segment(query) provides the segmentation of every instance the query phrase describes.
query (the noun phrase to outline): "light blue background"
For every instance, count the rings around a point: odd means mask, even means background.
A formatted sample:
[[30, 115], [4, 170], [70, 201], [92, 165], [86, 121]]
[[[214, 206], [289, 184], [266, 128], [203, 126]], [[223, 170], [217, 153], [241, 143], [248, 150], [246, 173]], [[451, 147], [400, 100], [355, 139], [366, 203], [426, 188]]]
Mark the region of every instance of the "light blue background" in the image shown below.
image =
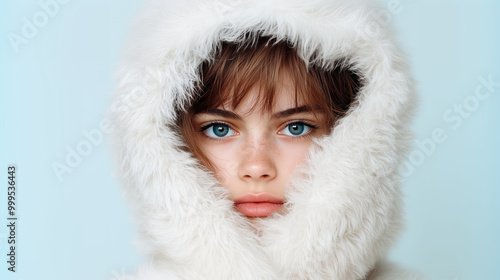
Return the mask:
[[[133, 272], [140, 259], [131, 242], [135, 230], [129, 219], [130, 212], [122, 200], [118, 183], [112, 176], [112, 165], [106, 134], [103, 142], [92, 146], [92, 150], [72, 172], [63, 175], [63, 181], [59, 181], [52, 169], [53, 162], [65, 163], [68, 148], [75, 149], [85, 138], [83, 131], [97, 129], [110, 104], [110, 95], [114, 87], [111, 77], [118, 64], [119, 55], [131, 20], [143, 1], [93, 0], [73, 1], [61, 6], [59, 10], [16, 54], [8, 38], [10, 32], [21, 34], [23, 16], [30, 19], [41, 9], [37, 1], [18, 1], [4, 1], [0, 12], [1, 108], [0, 172], [4, 177], [0, 195], [0, 278], [29, 280], [110, 279], [115, 271]], [[419, 105], [413, 127], [418, 142], [422, 143], [431, 138], [433, 129], [442, 129], [446, 139], [422, 158], [423, 150], [415, 144], [412, 173], [408, 173], [403, 185], [406, 205], [407, 228], [389, 258], [438, 279], [463, 280], [500, 279], [500, 147], [499, 123], [500, 119], [500, 85], [466, 117], [460, 117], [461, 125], [445, 120], [443, 115], [457, 104], [472, 101], [480, 76], [500, 82], [500, 3], [492, 0], [471, 1], [399, 0], [402, 11], [390, 14], [389, 20], [400, 31], [400, 43], [410, 56], [419, 95]], [[18, 208], [18, 261], [16, 274], [8, 272], [6, 262], [6, 171], [9, 164], [17, 164]]]

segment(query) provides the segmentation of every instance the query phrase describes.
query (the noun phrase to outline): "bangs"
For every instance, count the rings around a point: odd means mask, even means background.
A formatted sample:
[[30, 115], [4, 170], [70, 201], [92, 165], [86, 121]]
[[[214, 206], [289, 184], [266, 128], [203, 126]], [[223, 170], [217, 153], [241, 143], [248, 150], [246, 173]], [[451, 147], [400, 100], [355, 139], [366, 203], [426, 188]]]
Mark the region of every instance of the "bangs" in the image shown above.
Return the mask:
[[278, 86], [283, 86], [284, 77], [288, 75], [289, 79], [293, 84], [285, 86], [293, 88], [295, 106], [304, 106], [309, 107], [315, 111], [319, 111], [327, 115], [329, 128], [336, 119], [346, 112], [353, 99], [358, 86], [358, 77], [349, 71], [336, 68], [330, 71], [325, 71], [319, 67], [313, 66], [308, 69], [305, 62], [300, 58], [295, 50], [286, 42], [267, 37], [258, 37], [258, 39], [245, 44], [239, 44], [223, 42], [216, 53], [213, 61], [207, 61], [201, 65], [202, 84], [200, 94], [191, 107], [190, 114], [196, 114], [211, 109], [229, 106], [232, 110], [236, 109], [252, 90], [256, 88], [258, 93], [256, 100], [251, 109], [272, 110]]
[[[253, 104], [252, 110], [258, 107], [264, 110], [272, 110], [277, 88], [282, 82], [283, 75], [289, 74], [295, 85], [286, 85], [293, 87], [295, 91], [295, 101], [297, 105], [299, 97], [297, 85], [304, 79], [294, 75], [306, 71], [304, 62], [300, 60], [293, 49], [283, 42], [278, 43], [272, 38], [261, 37], [256, 41], [252, 41], [244, 45], [238, 45], [233, 43], [223, 42], [218, 50], [213, 61], [204, 63], [201, 70], [202, 78], [202, 93], [198, 101], [193, 104], [194, 114], [199, 113], [205, 110], [222, 106], [227, 106], [235, 110], [253, 89], [257, 89], [257, 95], [255, 99], [260, 102]], [[292, 65], [296, 67], [303, 66], [301, 71], [288, 71]]]
[[[196, 131], [192, 125], [191, 120], [196, 114], [221, 107], [235, 110], [250, 93], [257, 89], [256, 103], [252, 105], [251, 110], [257, 109], [261, 110], [272, 111], [276, 95], [281, 86], [290, 87], [294, 93], [295, 107], [304, 106], [309, 108], [315, 113], [323, 113], [326, 118], [326, 123], [329, 132], [333, 127], [335, 122], [347, 112], [360, 86], [360, 79], [355, 73], [340, 66], [329, 70], [314, 65], [308, 68], [306, 64], [299, 56], [294, 48], [284, 41], [279, 41], [270, 37], [253, 37], [244, 43], [222, 42], [216, 51], [213, 59], [206, 61], [200, 66], [201, 84], [190, 107], [179, 117], [179, 127], [188, 147], [202, 162], [206, 166], [211, 168], [211, 164], [194, 142]], [[283, 85], [284, 81], [291, 81], [292, 84]]]

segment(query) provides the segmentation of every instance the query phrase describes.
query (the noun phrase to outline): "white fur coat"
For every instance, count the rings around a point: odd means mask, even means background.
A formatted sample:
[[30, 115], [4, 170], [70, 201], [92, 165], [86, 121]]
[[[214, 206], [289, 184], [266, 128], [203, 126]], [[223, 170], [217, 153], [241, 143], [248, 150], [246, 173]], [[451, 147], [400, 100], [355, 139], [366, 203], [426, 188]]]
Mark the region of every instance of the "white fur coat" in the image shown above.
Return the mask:
[[[120, 279], [158, 280], [163, 279], [313, 279], [353, 280], [366, 279], [418, 279], [413, 274], [396, 269], [381, 261], [400, 230], [402, 222], [402, 210], [398, 171], [410, 138], [408, 127], [411, 116], [413, 100], [412, 84], [403, 55], [395, 44], [387, 27], [377, 16], [381, 8], [373, 5], [372, 1], [356, 0], [305, 1], [301, 0], [221, 0], [177, 1], [151, 0], [134, 23], [134, 29], [117, 75], [118, 87], [110, 112], [116, 129], [113, 141], [118, 163], [118, 172], [139, 229], [139, 248], [148, 257], [135, 276], [124, 276]], [[178, 111], [190, 103], [198, 75], [199, 64], [211, 57], [218, 41], [241, 41], [241, 35], [250, 31], [291, 42], [306, 62], [328, 66], [337, 61], [342, 61], [362, 77], [362, 87], [347, 115], [338, 122], [331, 134], [316, 141], [306, 162], [288, 188], [287, 201], [288, 214], [275, 219], [263, 221], [260, 233], [254, 232], [243, 216], [234, 210], [225, 190], [183, 147], [183, 142], [175, 125]]]

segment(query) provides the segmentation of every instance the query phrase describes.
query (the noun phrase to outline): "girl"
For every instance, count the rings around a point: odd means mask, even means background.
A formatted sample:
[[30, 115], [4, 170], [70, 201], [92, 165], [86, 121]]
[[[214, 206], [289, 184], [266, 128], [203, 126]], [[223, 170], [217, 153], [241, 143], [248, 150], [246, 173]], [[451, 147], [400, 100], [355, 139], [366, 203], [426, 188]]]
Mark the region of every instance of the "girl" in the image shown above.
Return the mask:
[[416, 276], [381, 261], [401, 225], [401, 205], [397, 171], [409, 138], [408, 125], [412, 102], [411, 85], [403, 59], [385, 30], [376, 24], [374, 10], [367, 1], [259, 1], [246, 2], [202, 1], [177, 4], [157, 0], [150, 3], [138, 19], [137, 27], [118, 77], [120, 83], [111, 113], [116, 126], [115, 141], [121, 178], [140, 231], [140, 246], [149, 259], [131, 279], [412, 279]]
[[327, 71], [317, 67], [307, 69], [306, 65], [286, 42], [278, 42], [272, 38], [259, 37], [254, 34], [247, 34], [242, 44], [224, 43], [212, 62], [205, 63], [201, 70], [201, 90], [195, 93], [195, 99], [187, 111], [181, 114], [179, 126], [190, 150], [207, 167], [214, 172], [221, 185], [230, 191], [230, 197], [235, 203], [236, 209], [249, 217], [266, 217], [275, 211], [282, 210], [285, 199], [286, 186], [298, 164], [302, 163], [312, 142], [312, 138], [324, 135], [330, 131], [334, 121], [345, 113], [358, 88], [359, 78], [351, 72], [337, 68]]

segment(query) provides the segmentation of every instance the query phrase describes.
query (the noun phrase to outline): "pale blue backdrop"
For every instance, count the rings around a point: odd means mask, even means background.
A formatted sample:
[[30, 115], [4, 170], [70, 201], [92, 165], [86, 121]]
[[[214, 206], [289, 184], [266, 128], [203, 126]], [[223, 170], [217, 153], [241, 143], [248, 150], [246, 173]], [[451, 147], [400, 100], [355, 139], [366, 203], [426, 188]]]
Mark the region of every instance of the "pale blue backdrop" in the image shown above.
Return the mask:
[[[118, 1], [74, 0], [45, 12], [42, 6], [50, 0], [32, 1], [3, 1], [0, 13], [1, 109], [1, 152], [0, 173], [3, 178], [0, 193], [0, 279], [32, 280], [66, 280], [109, 279], [117, 272], [133, 272], [140, 259], [131, 242], [135, 231], [129, 220], [130, 212], [122, 200], [118, 183], [112, 176], [112, 164], [105, 131], [99, 138], [100, 124], [110, 103], [110, 94], [113, 90], [112, 73], [116, 67], [131, 19], [142, 4], [141, 0]], [[404, 0], [384, 0], [382, 24], [394, 24], [400, 33], [400, 42], [410, 57], [419, 95], [419, 106], [413, 126], [416, 137], [414, 148], [404, 168], [405, 180], [402, 188], [405, 193], [407, 228], [390, 254], [390, 258], [437, 279], [484, 280], [500, 279], [500, 134], [499, 130], [500, 114], [500, 3], [492, 0], [468, 1]], [[17, 273], [7, 271], [7, 212], [6, 197], [7, 167], [11, 164], [17, 165]], [[54, 165], [65, 163], [68, 156], [73, 164], [59, 178], [53, 169]], [[78, 148], [86, 154], [80, 158], [70, 156]]]

